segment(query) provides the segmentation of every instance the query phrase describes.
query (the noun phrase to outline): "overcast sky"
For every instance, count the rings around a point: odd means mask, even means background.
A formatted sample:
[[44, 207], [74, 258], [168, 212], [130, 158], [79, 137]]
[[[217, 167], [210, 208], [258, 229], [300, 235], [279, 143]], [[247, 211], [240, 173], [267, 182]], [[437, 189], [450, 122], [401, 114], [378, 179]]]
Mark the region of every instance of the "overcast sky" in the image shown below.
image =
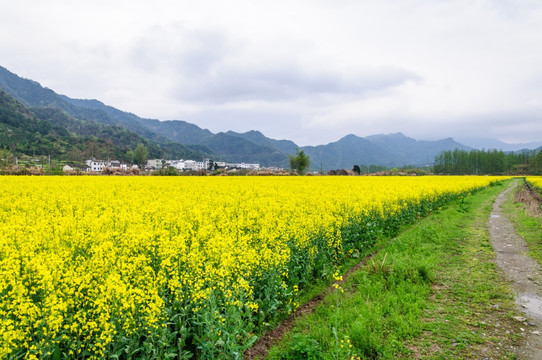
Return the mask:
[[303, 146], [328, 143], [350, 133], [360, 136], [397, 132], [419, 139], [490, 137], [513, 143], [542, 140], [542, 0], [516, 0], [328, 0], [230, 0], [226, 1], [144, 0], [0, 0], [0, 65], [23, 77], [32, 79], [57, 92], [75, 98], [97, 99], [115, 107], [147, 118], [185, 120], [215, 132], [259, 130], [269, 137], [290, 139]]

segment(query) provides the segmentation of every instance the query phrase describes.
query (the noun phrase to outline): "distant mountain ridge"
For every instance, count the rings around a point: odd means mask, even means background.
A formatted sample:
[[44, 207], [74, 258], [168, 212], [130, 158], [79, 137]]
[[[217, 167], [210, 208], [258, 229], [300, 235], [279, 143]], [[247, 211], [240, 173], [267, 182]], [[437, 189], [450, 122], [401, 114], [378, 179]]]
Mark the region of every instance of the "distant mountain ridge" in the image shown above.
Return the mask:
[[[96, 100], [73, 99], [43, 87], [37, 82], [19, 77], [0, 66], [0, 88], [39, 114], [44, 120], [54, 123], [53, 119], [48, 119], [46, 109], [55, 109], [70, 118], [87, 125], [94, 123], [104, 126], [101, 131], [106, 132], [107, 127], [123, 128], [156, 148], [153, 154], [161, 153], [162, 156], [179, 157], [209, 157], [216, 161], [259, 163], [263, 166], [289, 167], [289, 154], [294, 154], [299, 146], [292, 141], [271, 139], [256, 130], [240, 133], [231, 131], [215, 133], [185, 121], [177, 120], [163, 121], [141, 118], [134, 114], [122, 111]], [[467, 150], [472, 149], [450, 138], [434, 141], [421, 141], [410, 138], [401, 133], [372, 135], [365, 138], [350, 134], [337, 141], [324, 145], [302, 147], [306, 154], [310, 156], [312, 170], [325, 170], [351, 168], [355, 164], [362, 165], [382, 165], [390, 167], [397, 167], [405, 165], [427, 165], [432, 163], [436, 155], [443, 151], [457, 149]], [[52, 118], [62, 118], [58, 113]]]
[[516, 152], [526, 150], [531, 150], [542, 147], [542, 141], [539, 141], [524, 143], [509, 144], [495, 139], [481, 138], [466, 138], [458, 141], [464, 144], [480, 150], [485, 149], [485, 150], [496, 149], [501, 150], [506, 152], [511, 151]]
[[[337, 169], [348, 168], [347, 164], [372, 165], [382, 165], [390, 167], [398, 167], [408, 165], [424, 166], [432, 163], [434, 159], [441, 151], [457, 149], [471, 149], [450, 138], [436, 141], [420, 141], [407, 137], [401, 133], [396, 133], [385, 135], [381, 134], [362, 138], [352, 134], [346, 136], [336, 142], [324, 145], [305, 147], [305, 152], [311, 157], [311, 161], [321, 162], [323, 168], [333, 168]], [[318, 167], [318, 163], [312, 163], [312, 167]]]

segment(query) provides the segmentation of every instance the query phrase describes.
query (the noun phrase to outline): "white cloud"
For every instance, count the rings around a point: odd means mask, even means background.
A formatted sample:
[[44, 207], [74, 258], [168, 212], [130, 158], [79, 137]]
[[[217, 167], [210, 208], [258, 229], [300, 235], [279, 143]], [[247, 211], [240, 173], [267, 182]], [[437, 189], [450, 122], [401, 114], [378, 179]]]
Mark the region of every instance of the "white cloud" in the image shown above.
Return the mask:
[[485, 0], [473, 2], [468, 0], [290, 1], [207, 0], [193, 1], [158, 0], [154, 2], [116, 0], [84, 2], [21, 0], [4, 4], [0, 13], [0, 58], [8, 69], [71, 97], [96, 98], [124, 110], [148, 117], [191, 121], [215, 131], [258, 129], [271, 136], [291, 138], [304, 144], [328, 142], [348, 133], [365, 134], [400, 131], [421, 138], [445, 137], [466, 131], [528, 141], [540, 132], [539, 121], [542, 111], [542, 5], [539, 1]]

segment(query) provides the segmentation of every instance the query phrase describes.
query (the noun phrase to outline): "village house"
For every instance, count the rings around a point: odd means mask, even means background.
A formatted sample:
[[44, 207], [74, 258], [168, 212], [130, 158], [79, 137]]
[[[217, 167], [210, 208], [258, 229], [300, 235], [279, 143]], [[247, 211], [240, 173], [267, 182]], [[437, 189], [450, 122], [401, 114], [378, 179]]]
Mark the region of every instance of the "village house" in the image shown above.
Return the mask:
[[160, 169], [162, 167], [162, 163], [163, 159], [151, 159], [147, 160], [147, 165], [146, 163], [145, 169], [154, 170]]
[[86, 164], [89, 168], [88, 167], [88, 171], [93, 172], [102, 172], [106, 166], [105, 162], [103, 160], [99, 160], [93, 159], [92, 160], [88, 160], [87, 159]]
[[[210, 159], [204, 159], [203, 161], [187, 160], [179, 159], [181, 160], [172, 160], [152, 159], [147, 161], [145, 168], [146, 171], [150, 171], [157, 170], [161, 169], [164, 165], [175, 168], [179, 171], [193, 171], [208, 170], [212, 160]], [[241, 169], [260, 170], [260, 164], [236, 163], [228, 163], [219, 161], [217, 162], [213, 162], [213, 166], [215, 165], [219, 168], [232, 168]]]
[[[126, 171], [130, 168], [128, 164], [121, 163], [120, 161], [114, 160], [108, 160], [108, 161], [92, 159], [93, 160], [87, 160], [85, 163], [88, 168], [85, 169], [85, 171], [90, 172], [103, 172], [104, 169], [107, 168]], [[138, 166], [135, 165], [131, 168]]]

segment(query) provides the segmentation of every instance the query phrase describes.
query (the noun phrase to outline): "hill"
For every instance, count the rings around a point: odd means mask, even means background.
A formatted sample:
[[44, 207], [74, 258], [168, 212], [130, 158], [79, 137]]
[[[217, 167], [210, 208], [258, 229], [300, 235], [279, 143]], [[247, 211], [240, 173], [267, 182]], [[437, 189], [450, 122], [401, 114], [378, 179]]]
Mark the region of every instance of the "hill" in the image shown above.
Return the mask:
[[79, 160], [74, 158], [85, 155], [92, 156], [94, 151], [98, 151], [102, 154], [108, 154], [125, 153], [124, 149], [115, 146], [110, 142], [91, 136], [78, 136], [61, 126], [57, 126], [45, 120], [40, 119], [27, 107], [0, 89], [0, 145], [18, 155], [51, 155], [52, 157]]
[[[288, 155], [295, 153], [296, 149], [301, 147], [289, 140], [277, 140], [269, 138], [258, 131], [214, 133], [207, 129], [203, 129], [194, 124], [179, 120], [162, 121], [141, 118], [134, 114], [116, 109], [97, 100], [73, 99], [43, 87], [37, 82], [22, 78], [0, 66], [0, 87], [27, 107], [41, 120], [53, 126], [62, 127], [79, 136], [90, 136], [107, 141], [122, 150], [132, 147], [135, 142], [143, 142], [149, 149], [149, 156], [160, 158], [186, 158], [199, 159], [206, 157], [219, 161], [259, 163], [263, 166], [289, 167]], [[351, 134], [335, 142], [324, 145], [302, 147], [310, 157], [312, 170], [324, 170], [350, 168], [355, 164], [364, 165], [381, 165], [392, 167], [407, 165], [426, 165], [432, 163], [435, 156], [442, 151], [457, 149], [467, 150], [471, 149], [449, 138], [435, 141], [419, 141], [408, 137], [400, 133], [384, 135], [375, 135], [364, 138]], [[27, 142], [32, 142], [34, 138], [30, 136]]]
[[[160, 136], [149, 129], [139, 124], [140, 118], [132, 114], [123, 112], [112, 107], [107, 106], [96, 100], [78, 100], [59, 95], [50, 89], [44, 88], [37, 82], [21, 78], [0, 66], [0, 88], [7, 92], [38, 119], [41, 123], [60, 128], [67, 129], [70, 133], [84, 137], [91, 137], [96, 144], [111, 143], [116, 148], [113, 152], [111, 146], [105, 148], [99, 144], [94, 152], [102, 158], [105, 152], [111, 156], [120, 159], [126, 158], [126, 152], [135, 148], [138, 143], [142, 143], [148, 148], [150, 157], [162, 158], [200, 158], [211, 155], [209, 149], [192, 148]], [[30, 134], [26, 142], [32, 142], [34, 138]], [[76, 137], [72, 137], [69, 141], [75, 141]], [[86, 152], [82, 151], [82, 156], [87, 156]], [[8, 143], [0, 142], [1, 146]]]

